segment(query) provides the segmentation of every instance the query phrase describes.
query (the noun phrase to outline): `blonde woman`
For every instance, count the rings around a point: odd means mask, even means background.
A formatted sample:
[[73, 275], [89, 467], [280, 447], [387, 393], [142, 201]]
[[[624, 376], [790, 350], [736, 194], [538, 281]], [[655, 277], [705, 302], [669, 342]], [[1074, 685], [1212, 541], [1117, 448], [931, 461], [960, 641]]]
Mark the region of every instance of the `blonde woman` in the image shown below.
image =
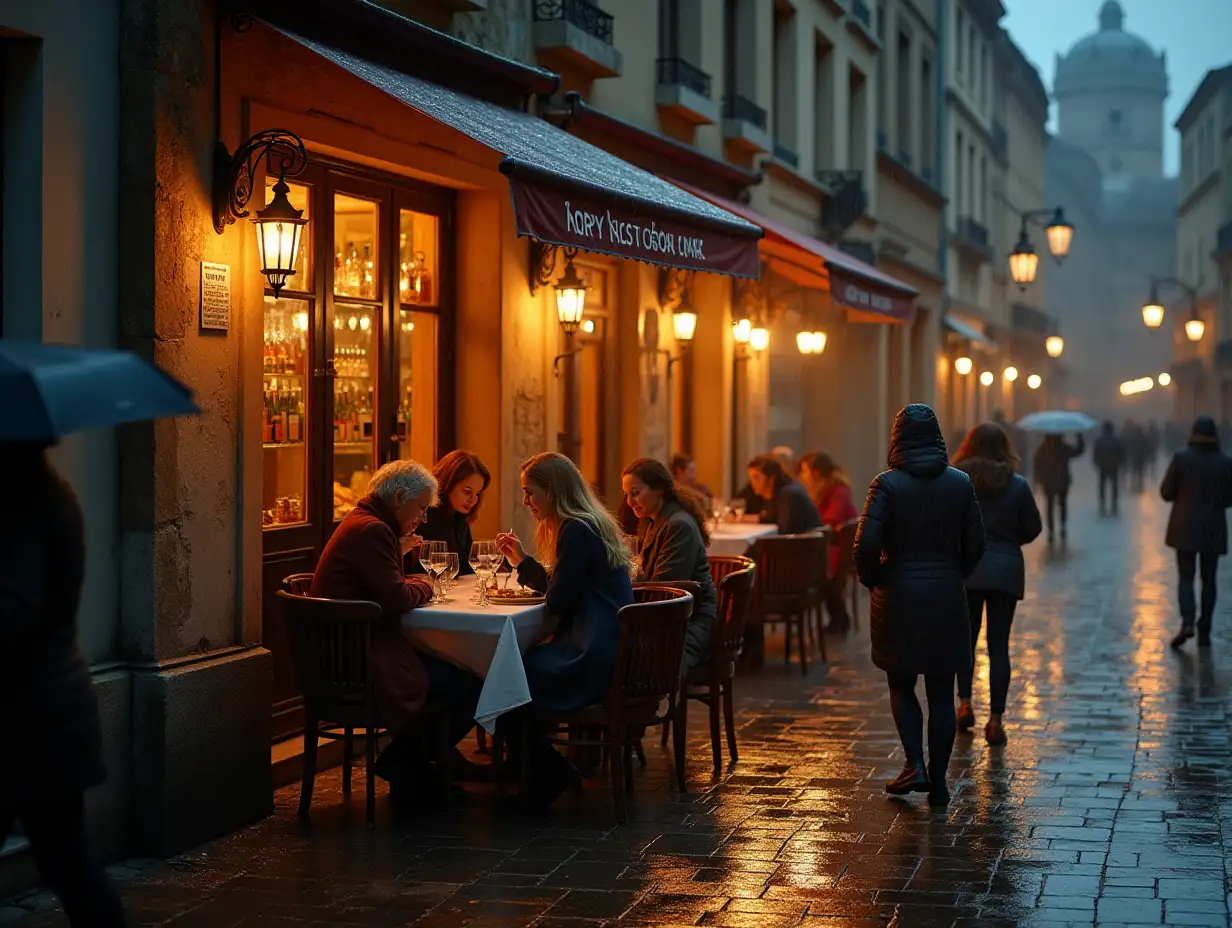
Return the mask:
[[[542, 453], [529, 458], [520, 469], [523, 501], [536, 520], [535, 545], [538, 558], [529, 557], [515, 532], [497, 535], [499, 549], [517, 570], [521, 584], [546, 593], [548, 610], [559, 620], [553, 639], [528, 651], [523, 658], [534, 710], [568, 713], [603, 700], [615, 667], [620, 634], [616, 613], [633, 601], [630, 571], [631, 554], [616, 523], [572, 461], [558, 453]], [[545, 743], [534, 747], [531, 803], [546, 805], [580, 778], [575, 768]]]

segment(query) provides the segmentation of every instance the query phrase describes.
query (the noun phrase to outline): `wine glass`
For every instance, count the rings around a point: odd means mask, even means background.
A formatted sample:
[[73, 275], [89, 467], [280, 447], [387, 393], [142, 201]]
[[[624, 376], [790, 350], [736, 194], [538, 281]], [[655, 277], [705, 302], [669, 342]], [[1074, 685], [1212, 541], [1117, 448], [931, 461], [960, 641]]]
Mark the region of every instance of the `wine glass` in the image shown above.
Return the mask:
[[487, 576], [490, 581], [499, 570], [505, 561], [504, 554], [494, 542], [490, 542], [491, 546], [486, 555], [487, 559]]
[[731, 509], [736, 521], [741, 521], [746, 513], [747, 507], [747, 502], [742, 498], [736, 498], [731, 503]]
[[443, 556], [448, 549], [444, 541], [425, 541], [420, 551], [420, 564], [432, 579], [433, 587], [433, 594], [431, 602], [438, 603], [442, 600], [438, 589], [437, 582], [444, 568], [444, 561]]
[[489, 601], [486, 594], [487, 580], [491, 577], [492, 559], [492, 554], [497, 550], [494, 541], [477, 541], [472, 544], [470, 553], [469, 562], [479, 581], [476, 602], [481, 605], [488, 605]]
[[444, 583], [447, 588], [443, 593], [451, 590], [458, 574], [460, 570], [460, 562], [459, 555], [455, 552], [451, 551], [447, 551], [444, 556], [445, 560], [444, 573]]

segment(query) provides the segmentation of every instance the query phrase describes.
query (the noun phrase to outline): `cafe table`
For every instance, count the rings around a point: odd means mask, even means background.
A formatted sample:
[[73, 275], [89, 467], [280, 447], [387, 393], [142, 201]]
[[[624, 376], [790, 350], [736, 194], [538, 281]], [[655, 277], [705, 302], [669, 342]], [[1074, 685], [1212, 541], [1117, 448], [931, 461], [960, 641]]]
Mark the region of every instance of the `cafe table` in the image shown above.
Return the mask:
[[474, 603], [478, 580], [474, 575], [457, 579], [446, 603], [423, 606], [403, 615], [401, 622], [405, 634], [418, 649], [473, 672], [484, 680], [475, 715], [476, 722], [490, 733], [494, 732], [498, 717], [532, 701], [521, 654], [549, 637], [555, 625], [544, 604], [494, 604], [483, 606]]
[[774, 524], [754, 523], [720, 522], [710, 532], [710, 543], [707, 550], [709, 554], [715, 555], [736, 556], [744, 555], [756, 539], [778, 533]]

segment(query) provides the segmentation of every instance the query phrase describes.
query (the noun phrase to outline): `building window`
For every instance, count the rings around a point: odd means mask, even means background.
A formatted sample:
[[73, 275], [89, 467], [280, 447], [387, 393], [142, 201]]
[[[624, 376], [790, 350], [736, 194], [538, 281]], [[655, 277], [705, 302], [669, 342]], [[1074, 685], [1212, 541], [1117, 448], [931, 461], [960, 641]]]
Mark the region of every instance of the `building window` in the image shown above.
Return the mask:
[[957, 218], [965, 215], [963, 193], [965, 188], [963, 181], [965, 176], [963, 160], [965, 151], [963, 133], [959, 131], [956, 137], [955, 161], [953, 169], [954, 182], [951, 187], [956, 193], [955, 213]]
[[896, 102], [897, 114], [897, 142], [899, 158], [910, 167], [912, 163], [913, 145], [911, 120], [912, 116], [911, 93], [911, 36], [900, 30], [897, 42], [897, 98]]
[[700, 0], [659, 0], [659, 58], [680, 59], [696, 66], [700, 66], [701, 56], [700, 36], [701, 32], [701, 20]]
[[838, 163], [840, 155], [835, 149], [834, 133], [831, 128], [837, 119], [836, 83], [834, 46], [819, 40], [815, 53], [815, 64], [814, 85], [816, 117], [814, 121], [814, 156], [815, 166], [817, 170], [837, 169], [843, 166]]
[[924, 57], [921, 62], [920, 74], [921, 78], [921, 144], [920, 161], [922, 171], [925, 177], [931, 179], [934, 163], [934, 128], [935, 114], [932, 64], [929, 58]]
[[868, 111], [868, 81], [865, 74], [852, 66], [849, 75], [849, 96], [848, 103], [849, 135], [848, 168], [858, 170], [865, 170], [867, 161]]
[[957, 83], [962, 84], [965, 61], [963, 43], [963, 37], [965, 33], [964, 24], [964, 16], [961, 9], [957, 11], [955, 35], [956, 39], [955, 45], [956, 47], [955, 66], [957, 78]]
[[796, 153], [796, 22], [795, 11], [789, 6], [776, 4], [774, 10], [774, 51], [775, 57], [773, 73], [773, 130], [776, 143], [787, 150], [794, 157]]

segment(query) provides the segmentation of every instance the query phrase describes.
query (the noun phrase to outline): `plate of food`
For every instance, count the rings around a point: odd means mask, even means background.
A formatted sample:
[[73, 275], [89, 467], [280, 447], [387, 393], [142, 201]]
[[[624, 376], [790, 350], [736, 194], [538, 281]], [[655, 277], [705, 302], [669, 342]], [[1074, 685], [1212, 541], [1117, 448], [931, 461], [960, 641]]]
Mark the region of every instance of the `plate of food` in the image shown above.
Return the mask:
[[501, 588], [493, 588], [488, 591], [488, 597], [492, 602], [522, 605], [531, 605], [546, 602], [546, 595], [532, 589], [524, 588], [509, 589]]

